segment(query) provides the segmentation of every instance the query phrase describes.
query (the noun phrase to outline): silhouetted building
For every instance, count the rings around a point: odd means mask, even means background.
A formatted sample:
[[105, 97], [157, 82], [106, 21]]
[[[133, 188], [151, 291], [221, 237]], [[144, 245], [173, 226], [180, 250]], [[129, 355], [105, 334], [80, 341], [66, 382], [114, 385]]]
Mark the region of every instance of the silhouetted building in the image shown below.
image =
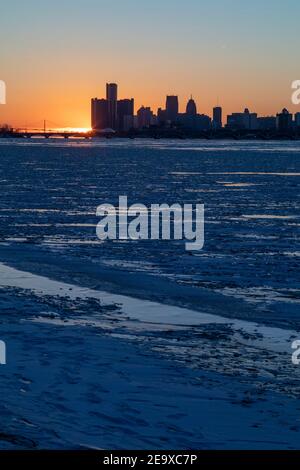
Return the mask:
[[257, 130], [259, 125], [258, 126], [257, 114], [255, 113], [250, 113], [249, 109], [246, 108], [244, 112], [245, 113], [231, 113], [233, 114], [227, 116], [227, 127], [231, 129], [232, 130]]
[[123, 132], [128, 132], [130, 130], [134, 128], [134, 116], [126, 115], [123, 120], [123, 128], [119, 130], [125, 131]]
[[117, 102], [117, 129], [121, 131], [125, 131], [131, 129], [133, 126], [134, 104], [134, 99], [123, 99], [118, 101]]
[[[158, 125], [167, 128], [172, 128], [172, 133], [175, 128], [193, 131], [207, 131], [211, 129], [222, 129], [222, 109], [219, 105], [213, 108], [213, 119], [203, 114], [198, 114], [196, 104], [192, 97], [188, 101], [186, 107], [186, 113], [179, 114], [179, 107], [178, 96], [170, 95], [166, 96], [166, 109], [159, 108], [156, 117], [152, 112], [151, 108], [142, 106], [138, 111], [136, 117], [134, 114], [134, 99], [124, 99], [118, 100], [118, 85], [115, 83], [106, 83], [106, 99], [93, 98], [91, 101], [91, 126], [95, 131], [112, 130], [126, 132], [132, 129], [140, 129]], [[256, 130], [283, 133], [296, 129], [299, 134], [300, 130], [300, 112], [296, 113], [294, 120], [292, 114], [286, 109], [274, 116], [258, 117], [256, 113], [252, 113], [246, 108], [244, 112], [236, 113], [227, 116], [227, 121], [226, 128], [235, 131], [241, 130], [256, 131]]]
[[222, 108], [218, 106], [213, 108], [213, 119], [212, 123], [213, 129], [221, 129], [222, 127]]
[[161, 109], [163, 108], [158, 108], [157, 115], [157, 120], [159, 125], [164, 125], [166, 123], [167, 119], [167, 115], [166, 110]]
[[167, 96], [166, 101], [166, 116], [167, 120], [171, 122], [175, 122], [177, 120], [179, 107], [178, 101], [178, 97], [176, 96]]
[[142, 106], [137, 112], [138, 123], [138, 127], [141, 128], [147, 128], [151, 126], [152, 125], [153, 113], [150, 107], [146, 107]]
[[91, 117], [92, 129], [97, 130], [110, 129], [124, 131], [131, 129], [134, 125], [134, 99], [123, 99], [118, 101], [118, 87], [116, 83], [106, 84], [106, 99], [92, 99], [91, 106]]
[[227, 123], [226, 127], [232, 130], [242, 129], [246, 128], [245, 127], [244, 113], [232, 113], [232, 114], [227, 116]]
[[189, 116], [196, 116], [197, 112], [197, 109], [196, 104], [192, 97], [191, 97], [187, 104], [186, 109], [186, 114]]
[[265, 117], [259, 117], [257, 118], [258, 124], [259, 129], [264, 131], [268, 131], [275, 130], [276, 128], [276, 117], [272, 116], [267, 116]]
[[293, 117], [285, 107], [280, 114], [279, 112], [276, 117], [276, 126], [278, 131], [283, 132], [287, 131], [291, 129], [293, 124]]
[[107, 100], [95, 98], [91, 100], [91, 126], [93, 130], [101, 130], [109, 127], [108, 110], [108, 104]]
[[179, 124], [182, 129], [197, 131], [205, 131], [210, 130], [211, 126], [211, 119], [210, 117], [203, 114], [189, 115], [185, 113], [186, 114], [179, 114], [177, 119], [177, 123]]
[[118, 87], [116, 83], [107, 83], [106, 86], [106, 99], [109, 101], [117, 101], [118, 97]]
[[133, 120], [133, 125], [134, 129], [138, 129], [139, 128], [138, 123], [138, 116], [136, 115], [134, 115]]
[[118, 128], [117, 127], [117, 99], [118, 89], [117, 84], [113, 83], [107, 83], [106, 86], [106, 98], [108, 102], [108, 127], [114, 129]]
[[205, 131], [210, 130], [211, 126], [211, 118], [208, 116], [204, 114], [197, 114], [195, 117], [195, 126], [196, 130], [200, 130], [200, 131], [204, 130]]

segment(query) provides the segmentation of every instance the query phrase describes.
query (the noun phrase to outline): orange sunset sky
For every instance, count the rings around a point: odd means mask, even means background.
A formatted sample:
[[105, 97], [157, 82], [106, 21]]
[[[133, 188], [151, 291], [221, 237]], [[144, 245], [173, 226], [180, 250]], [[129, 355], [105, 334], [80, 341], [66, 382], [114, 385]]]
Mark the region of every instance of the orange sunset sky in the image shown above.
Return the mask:
[[44, 118], [53, 127], [90, 127], [90, 98], [105, 96], [105, 82], [111, 81], [119, 83], [119, 98], [135, 97], [135, 110], [142, 105], [151, 106], [155, 113], [158, 106], [165, 106], [165, 94], [178, 94], [182, 112], [190, 95], [196, 100], [199, 112], [211, 115], [212, 107], [218, 103], [224, 108], [224, 115], [247, 107], [261, 115], [273, 114], [287, 106], [292, 113], [300, 110], [291, 104], [291, 82], [300, 78], [298, 52], [300, 47], [298, 21], [300, 10], [299, 2], [289, 0], [284, 3], [274, 0], [266, 0], [263, 5], [257, 0], [248, 5], [236, 0], [217, 0], [209, 3], [199, 0], [152, 2], [144, 5], [136, 0], [117, 1], [112, 4], [99, 0], [86, 0], [83, 4], [66, 0], [43, 2], [32, 0], [21, 2], [12, 0], [1, 7], [0, 28], [0, 79], [5, 81], [7, 86], [7, 104], [0, 107], [0, 123], [9, 123], [16, 127], [41, 127]]

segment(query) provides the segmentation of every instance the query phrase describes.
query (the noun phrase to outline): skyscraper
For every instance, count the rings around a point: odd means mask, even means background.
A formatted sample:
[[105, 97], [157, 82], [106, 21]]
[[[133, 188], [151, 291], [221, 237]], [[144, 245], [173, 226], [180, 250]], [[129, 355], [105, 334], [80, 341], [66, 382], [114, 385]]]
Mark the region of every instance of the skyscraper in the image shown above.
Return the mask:
[[177, 120], [179, 107], [178, 100], [178, 96], [170, 95], [172, 96], [167, 96], [166, 101], [166, 116], [168, 121], [174, 122]]
[[95, 98], [91, 100], [91, 126], [93, 130], [98, 130], [98, 131], [106, 128], [109, 127], [108, 114], [108, 104], [107, 100]]
[[197, 109], [196, 104], [192, 97], [191, 97], [187, 104], [186, 109], [186, 114], [189, 116], [196, 116], [197, 114]]
[[282, 132], [290, 130], [292, 128], [293, 118], [293, 117], [285, 107], [280, 114], [279, 112], [276, 117], [276, 124], [277, 130], [281, 131]]
[[[118, 130], [122, 131], [127, 130], [128, 126], [129, 128], [133, 127], [134, 104], [134, 99], [123, 99], [118, 101], [117, 102], [117, 121], [118, 125], [117, 126]], [[130, 121], [132, 121], [132, 125], [130, 127]], [[126, 124], [125, 126], [125, 122], [126, 120]]]
[[166, 110], [161, 109], [163, 108], [158, 108], [157, 112], [157, 116], [158, 124], [161, 125], [165, 125], [167, 119], [166, 114]]
[[91, 118], [92, 128], [98, 131], [109, 128], [118, 131], [130, 130], [134, 125], [134, 98], [118, 100], [118, 86], [114, 83], [106, 83], [106, 99], [93, 98], [91, 102]]
[[113, 83], [107, 83], [106, 86], [106, 99], [109, 101], [117, 101], [118, 96], [118, 88], [117, 84]]
[[107, 83], [106, 86], [106, 97], [108, 104], [108, 127], [115, 129], [117, 128], [117, 99], [118, 89], [117, 84], [113, 83]]
[[146, 107], [142, 106], [137, 112], [138, 123], [138, 127], [141, 128], [147, 128], [151, 126], [153, 117], [153, 113], [150, 107]]
[[213, 108], [213, 128], [216, 129], [221, 129], [222, 127], [222, 108], [218, 106]]

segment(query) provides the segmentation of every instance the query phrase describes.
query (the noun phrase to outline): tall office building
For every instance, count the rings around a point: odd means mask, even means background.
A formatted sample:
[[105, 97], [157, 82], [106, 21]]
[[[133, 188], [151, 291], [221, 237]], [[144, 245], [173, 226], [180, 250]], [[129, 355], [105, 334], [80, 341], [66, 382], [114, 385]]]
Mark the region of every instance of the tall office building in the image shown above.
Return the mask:
[[167, 96], [166, 101], [166, 116], [168, 121], [174, 122], [177, 120], [178, 114], [179, 109], [178, 98], [177, 96]]
[[118, 101], [118, 86], [114, 83], [108, 83], [106, 86], [106, 99], [93, 98], [91, 102], [91, 123], [93, 129], [99, 131], [105, 129], [112, 129], [116, 131], [126, 131], [131, 129], [134, 125], [134, 99], [123, 99]]
[[[124, 131], [128, 130], [133, 127], [134, 105], [134, 99], [124, 99], [117, 101], [117, 126], [118, 130], [123, 131]], [[131, 125], [129, 124], [132, 123]]]
[[285, 107], [280, 114], [279, 112], [276, 117], [276, 124], [277, 130], [281, 131], [282, 132], [290, 130], [292, 128], [293, 118], [293, 117]]
[[158, 108], [157, 113], [157, 120], [159, 125], [165, 125], [167, 118], [166, 114], [166, 110], [161, 109], [163, 108]]
[[107, 100], [95, 98], [91, 100], [91, 126], [93, 130], [98, 130], [98, 131], [106, 128], [109, 127], [108, 112], [108, 104]]
[[142, 106], [137, 112], [138, 126], [140, 128], [147, 128], [151, 126], [153, 117], [153, 113], [150, 107], [146, 107]]
[[92, 129], [96, 129], [96, 106], [97, 98], [92, 98], [91, 101], [91, 125]]
[[213, 128], [216, 129], [221, 129], [222, 127], [222, 108], [218, 106], [213, 108]]
[[106, 99], [109, 101], [117, 101], [118, 95], [118, 88], [117, 84], [113, 83], [107, 83], [106, 86]]
[[186, 114], [189, 116], [196, 116], [197, 114], [197, 109], [196, 104], [192, 97], [191, 97], [187, 104], [186, 109]]
[[117, 121], [117, 99], [118, 89], [117, 84], [113, 83], [107, 83], [106, 86], [106, 97], [108, 104], [108, 127], [112, 128], [113, 129], [117, 129], [118, 122]]

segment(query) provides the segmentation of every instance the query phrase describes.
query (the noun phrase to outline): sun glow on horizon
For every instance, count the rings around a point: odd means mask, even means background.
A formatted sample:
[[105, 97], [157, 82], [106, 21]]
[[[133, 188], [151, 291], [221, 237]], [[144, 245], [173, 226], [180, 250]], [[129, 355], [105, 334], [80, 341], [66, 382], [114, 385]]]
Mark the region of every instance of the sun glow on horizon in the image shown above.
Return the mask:
[[92, 131], [92, 128], [88, 127], [64, 127], [66, 128], [61, 128], [51, 129], [51, 131], [60, 132], [70, 132], [83, 133], [87, 133]]
[[67, 134], [74, 133], [83, 134], [81, 133], [87, 134], [92, 131], [92, 128], [88, 127], [54, 127], [36, 128], [27, 127], [25, 128], [18, 127], [14, 128], [16, 132], [25, 132], [39, 134], [45, 134], [43, 133], [52, 134], [50, 133], [56, 134], [58, 133], [62, 134], [66, 133]]

